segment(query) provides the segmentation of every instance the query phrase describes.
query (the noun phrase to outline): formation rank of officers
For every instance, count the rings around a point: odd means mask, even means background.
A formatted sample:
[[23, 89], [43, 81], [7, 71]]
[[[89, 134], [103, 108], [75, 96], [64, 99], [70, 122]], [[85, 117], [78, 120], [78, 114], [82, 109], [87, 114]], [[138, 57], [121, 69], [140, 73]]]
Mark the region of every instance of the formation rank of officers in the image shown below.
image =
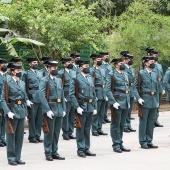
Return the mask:
[[[164, 126], [158, 122], [159, 108], [162, 96], [165, 92], [165, 90], [169, 91], [170, 73], [168, 68], [164, 78], [162, 67], [158, 62], [158, 52], [150, 48], [146, 49], [147, 55], [142, 60], [140, 71], [135, 75], [135, 71], [132, 66], [134, 57], [127, 51], [122, 51], [119, 58], [115, 58], [110, 62], [109, 52], [101, 52], [98, 54], [93, 54], [89, 57], [92, 59], [93, 65], [90, 69], [90, 60], [80, 60], [80, 53], [73, 53], [68, 57], [63, 57], [60, 61], [64, 67], [58, 72], [58, 62], [49, 57], [43, 57], [41, 60], [45, 67], [38, 71], [38, 60], [36, 57], [26, 58], [30, 68], [26, 71], [22, 70], [22, 62], [21, 58], [12, 58], [8, 64], [5, 59], [0, 59], [0, 114], [0, 147], [7, 146], [7, 156], [8, 164], [13, 165], [23, 165], [26, 163], [21, 160], [21, 155], [24, 133], [24, 121], [28, 119], [29, 132], [28, 139], [30, 143], [44, 143], [44, 153], [47, 161], [53, 161], [54, 159], [65, 160], [65, 158], [58, 153], [58, 146], [60, 131], [62, 129], [62, 136], [64, 140], [76, 139], [77, 147], [77, 155], [84, 158], [87, 156], [96, 156], [96, 153], [91, 152], [90, 147], [90, 131], [93, 136], [108, 135], [102, 128], [103, 123], [110, 123], [110, 131], [113, 151], [119, 153], [131, 151], [123, 145], [123, 132], [135, 132], [136, 130], [131, 127], [131, 115], [134, 98], [136, 98], [138, 104], [139, 124], [139, 143], [142, 149], [159, 148], [152, 143], [154, 127], [160, 127]], [[111, 115], [111, 122], [108, 118], [107, 111], [110, 107]], [[43, 129], [44, 139], [41, 139], [41, 129]], [[74, 131], [74, 127], [76, 127], [76, 136], [73, 135]]]

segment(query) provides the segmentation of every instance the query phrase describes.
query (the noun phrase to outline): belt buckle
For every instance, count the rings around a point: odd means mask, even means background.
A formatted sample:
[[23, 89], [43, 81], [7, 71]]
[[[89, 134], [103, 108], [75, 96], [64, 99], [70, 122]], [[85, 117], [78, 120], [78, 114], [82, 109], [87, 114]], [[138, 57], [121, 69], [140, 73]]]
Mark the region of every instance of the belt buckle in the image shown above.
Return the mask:
[[133, 86], [135, 84], [131, 83], [130, 82], [130, 86]]
[[22, 104], [22, 101], [20, 100], [18, 100], [17, 104], [20, 105]]
[[159, 76], [158, 81], [158, 82], [162, 82], [160, 81], [162, 80]]
[[89, 99], [89, 103], [92, 103], [93, 100], [91, 99]]
[[61, 103], [61, 99], [59, 97], [57, 100], [58, 103]]
[[151, 95], [154, 95], [156, 93], [153, 91], [151, 91]]
[[105, 84], [102, 84], [102, 88], [105, 88]]
[[128, 94], [130, 92], [127, 90], [125, 90], [125, 94]]

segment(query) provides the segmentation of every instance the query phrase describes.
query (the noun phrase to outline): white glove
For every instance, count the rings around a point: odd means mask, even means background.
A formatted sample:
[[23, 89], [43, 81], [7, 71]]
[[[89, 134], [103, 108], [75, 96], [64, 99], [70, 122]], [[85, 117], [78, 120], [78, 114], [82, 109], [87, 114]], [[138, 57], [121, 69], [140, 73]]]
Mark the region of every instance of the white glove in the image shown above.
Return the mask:
[[105, 100], [108, 101], [108, 97], [106, 96]]
[[113, 106], [115, 109], [119, 109], [120, 104], [116, 102], [116, 103], [113, 104]]
[[96, 101], [98, 101], [98, 98], [96, 96]]
[[53, 112], [51, 110], [47, 112], [47, 116], [51, 119], [53, 119], [52, 116], [54, 116]]
[[93, 115], [96, 115], [97, 114], [97, 110], [94, 110], [93, 113]]
[[63, 111], [63, 117], [67, 114], [65, 113], [67, 112]]
[[34, 104], [29, 100], [26, 100], [26, 102], [27, 106], [32, 107], [30, 106]]
[[138, 98], [138, 103], [142, 105], [143, 105], [144, 101], [144, 100], [140, 98], [139, 100]]
[[13, 119], [15, 114], [11, 112], [8, 112], [7, 114], [9, 118]]
[[80, 106], [79, 108], [78, 106], [77, 111], [81, 116], [83, 111], [84, 111]]
[[28, 119], [26, 115], [25, 120], [26, 122]]
[[163, 90], [162, 93], [163, 96], [165, 94], [165, 90]]
[[64, 97], [65, 101], [66, 103], [67, 101], [66, 97], [65, 99]]

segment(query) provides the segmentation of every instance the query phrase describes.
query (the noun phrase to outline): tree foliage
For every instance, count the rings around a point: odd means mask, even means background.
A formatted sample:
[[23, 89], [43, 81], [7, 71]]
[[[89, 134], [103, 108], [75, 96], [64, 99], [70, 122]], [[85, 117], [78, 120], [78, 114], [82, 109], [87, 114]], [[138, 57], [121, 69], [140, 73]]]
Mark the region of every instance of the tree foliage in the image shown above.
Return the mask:
[[170, 27], [170, 20], [169, 16], [164, 16], [160, 14], [153, 12], [153, 4], [146, 0], [140, 1], [135, 0], [132, 4], [131, 4], [123, 14], [119, 16], [114, 18], [114, 30], [111, 35], [107, 37], [105, 41], [113, 57], [119, 57], [120, 55], [120, 51], [125, 50], [129, 50], [135, 57], [136, 63], [135, 61], [135, 66], [137, 69], [141, 61], [141, 57], [146, 55], [145, 49], [148, 47], [153, 47], [158, 51], [160, 55], [160, 59], [169, 59], [170, 37], [169, 29]]
[[108, 20], [104, 19], [99, 20], [98, 18], [94, 16], [94, 4], [88, 6], [88, 9], [84, 4], [84, 0], [76, 1], [77, 0], [72, 0], [70, 4], [66, 4], [61, 0], [36, 0], [38, 1], [30, 0], [25, 0], [18, 3], [14, 3], [11, 5], [7, 5], [3, 6], [1, 10], [2, 14], [10, 18], [8, 24], [9, 28], [18, 31], [21, 35], [25, 35], [30, 38], [35, 39], [45, 44], [45, 47], [42, 48], [42, 52], [46, 55], [50, 55], [56, 58], [59, 56], [63, 56], [67, 55], [72, 51], [79, 51], [83, 45], [91, 45], [94, 49], [99, 50], [104, 34], [104, 30], [107, 26]]

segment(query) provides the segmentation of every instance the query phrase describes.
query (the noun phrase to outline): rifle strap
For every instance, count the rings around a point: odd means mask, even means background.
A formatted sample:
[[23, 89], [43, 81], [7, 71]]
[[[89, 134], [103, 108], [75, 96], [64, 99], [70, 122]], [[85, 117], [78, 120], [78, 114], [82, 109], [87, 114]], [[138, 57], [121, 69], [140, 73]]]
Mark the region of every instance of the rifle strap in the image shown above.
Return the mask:
[[141, 87], [141, 77], [139, 72], [138, 74], [138, 93], [140, 93]]
[[78, 82], [77, 77], [76, 75], [75, 84], [75, 95], [78, 100]]
[[49, 98], [50, 90], [50, 74], [47, 82], [46, 85], [46, 98], [47, 102], [49, 102]]
[[65, 69], [64, 72], [62, 75], [62, 84], [64, 88], [65, 80]]

